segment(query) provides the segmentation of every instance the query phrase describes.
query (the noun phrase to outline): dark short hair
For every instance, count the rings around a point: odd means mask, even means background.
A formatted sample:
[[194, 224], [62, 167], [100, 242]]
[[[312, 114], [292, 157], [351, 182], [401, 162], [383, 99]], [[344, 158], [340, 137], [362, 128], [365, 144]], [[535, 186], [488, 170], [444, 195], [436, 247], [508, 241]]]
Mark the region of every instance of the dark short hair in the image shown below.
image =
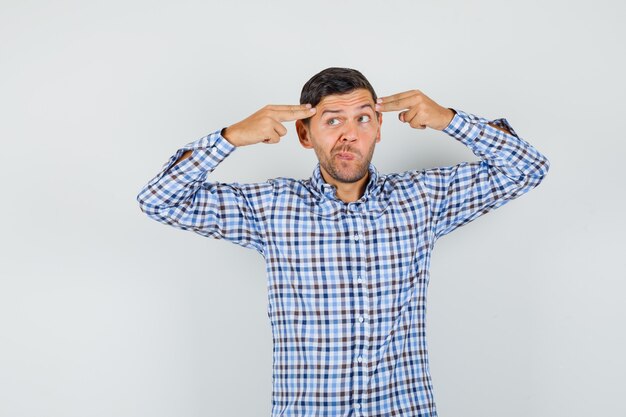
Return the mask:
[[[378, 98], [373, 88], [367, 79], [358, 70], [347, 68], [332, 67], [323, 70], [315, 75], [305, 83], [302, 89], [300, 100], [300, 104], [304, 104], [309, 103], [314, 107], [318, 105], [321, 100], [328, 95], [349, 93], [357, 89], [367, 89], [371, 94], [375, 103]], [[304, 122], [308, 123], [309, 119], [304, 119]]]

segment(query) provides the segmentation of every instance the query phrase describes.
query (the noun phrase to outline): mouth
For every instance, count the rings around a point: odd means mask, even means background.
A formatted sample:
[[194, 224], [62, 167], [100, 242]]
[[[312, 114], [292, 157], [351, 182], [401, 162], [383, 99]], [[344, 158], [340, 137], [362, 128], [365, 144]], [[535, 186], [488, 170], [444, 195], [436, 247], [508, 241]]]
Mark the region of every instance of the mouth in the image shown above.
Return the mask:
[[355, 159], [355, 155], [349, 152], [339, 152], [335, 155], [338, 159], [345, 160], [351, 160]]

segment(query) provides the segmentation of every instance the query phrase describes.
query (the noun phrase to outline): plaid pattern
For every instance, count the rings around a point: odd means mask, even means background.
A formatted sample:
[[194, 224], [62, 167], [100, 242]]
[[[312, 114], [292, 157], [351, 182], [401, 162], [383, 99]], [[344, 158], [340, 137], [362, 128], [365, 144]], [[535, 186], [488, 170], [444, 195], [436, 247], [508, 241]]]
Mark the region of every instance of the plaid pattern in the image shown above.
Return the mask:
[[[304, 180], [278, 178], [251, 184], [207, 182], [206, 176], [236, 148], [216, 132], [189, 144], [177, 151], [137, 197], [143, 212], [157, 221], [209, 237], [227, 240], [257, 251], [265, 258], [268, 290], [268, 311], [273, 337], [273, 369], [272, 416], [430, 416], [437, 416], [429, 368], [426, 338], [426, 301], [431, 251], [438, 238], [537, 186], [548, 171], [548, 160], [516, 134], [504, 118], [490, 123], [509, 128], [511, 135], [487, 125], [489, 121], [458, 110], [451, 123], [444, 131], [470, 148], [481, 160], [448, 167], [382, 175], [370, 164], [370, 180], [361, 200], [347, 204], [337, 199], [333, 187], [323, 181], [318, 164], [311, 178]], [[189, 158], [172, 168], [172, 164], [188, 149], [194, 150]]]

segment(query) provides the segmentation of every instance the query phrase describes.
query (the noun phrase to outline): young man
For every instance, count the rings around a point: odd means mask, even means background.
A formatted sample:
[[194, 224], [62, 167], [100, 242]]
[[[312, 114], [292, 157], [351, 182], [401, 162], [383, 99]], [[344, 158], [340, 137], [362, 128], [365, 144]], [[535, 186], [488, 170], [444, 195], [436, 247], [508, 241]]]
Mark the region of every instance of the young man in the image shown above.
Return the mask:
[[[417, 89], [379, 99], [361, 72], [343, 68], [329, 68], [312, 77], [303, 87], [299, 105], [269, 105], [238, 123], [212, 133], [179, 149], [137, 197], [143, 211], [157, 221], [214, 238], [222, 238], [255, 250], [265, 258], [268, 283], [268, 311], [274, 340], [272, 416], [436, 416], [425, 336], [427, 290], [431, 252], [436, 239], [537, 186], [548, 171], [548, 160], [527, 142], [519, 138], [504, 118], [492, 121], [440, 106]], [[471, 149], [481, 160], [449, 167], [381, 175], [370, 162], [376, 145], [380, 140], [381, 112], [401, 111], [398, 119], [416, 129], [439, 129]], [[208, 182], [207, 175], [238, 147], [258, 143], [277, 143], [287, 133], [283, 123], [294, 120], [301, 145], [314, 149], [319, 162], [308, 180], [281, 178], [250, 184]]]

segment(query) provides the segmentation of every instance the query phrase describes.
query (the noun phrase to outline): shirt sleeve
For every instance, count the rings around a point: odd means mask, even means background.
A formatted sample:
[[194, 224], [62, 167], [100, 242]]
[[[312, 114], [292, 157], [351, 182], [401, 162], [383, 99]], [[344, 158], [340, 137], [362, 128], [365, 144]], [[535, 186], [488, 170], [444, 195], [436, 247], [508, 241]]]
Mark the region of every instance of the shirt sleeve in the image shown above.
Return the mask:
[[[207, 181], [207, 175], [237, 148], [222, 137], [218, 130], [179, 149], [164, 165], [162, 169], [140, 192], [137, 197], [141, 210], [153, 220], [185, 230], [189, 230], [204, 236], [219, 239], [225, 239], [242, 246], [253, 249], [264, 255], [264, 240], [260, 218], [264, 212], [264, 206], [273, 194], [272, 186], [269, 182], [252, 184], [226, 183]], [[186, 150], [192, 150], [191, 156], [176, 165], [174, 165]]]
[[[539, 184], [548, 172], [550, 162], [539, 151], [517, 135], [506, 119], [499, 119], [492, 121], [455, 109], [456, 114], [444, 131], [468, 147], [481, 160], [474, 162], [466, 162], [454, 166], [434, 169], [425, 171], [423, 176], [425, 187], [430, 198], [436, 238], [440, 237], [486, 213], [525, 193]], [[511, 133], [506, 133], [489, 125], [489, 123], [508, 129]]]

